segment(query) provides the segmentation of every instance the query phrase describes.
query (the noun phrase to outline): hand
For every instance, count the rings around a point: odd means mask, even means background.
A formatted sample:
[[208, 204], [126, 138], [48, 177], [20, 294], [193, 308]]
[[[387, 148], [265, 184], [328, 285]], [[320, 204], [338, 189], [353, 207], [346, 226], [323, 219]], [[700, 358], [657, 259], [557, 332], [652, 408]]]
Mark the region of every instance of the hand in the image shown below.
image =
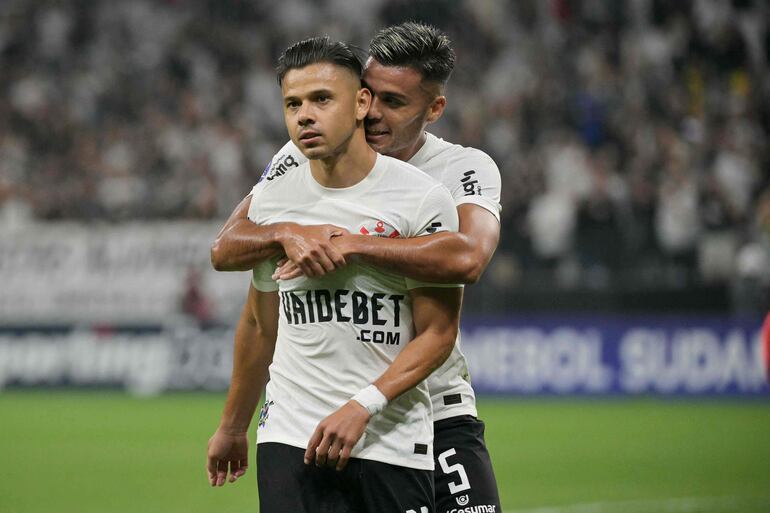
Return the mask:
[[305, 276], [312, 278], [317, 278], [346, 265], [344, 257], [330, 241], [332, 237], [340, 236], [349, 233], [343, 228], [328, 224], [323, 225], [305, 226], [291, 224], [286, 228], [287, 232], [281, 240], [287, 258], [296, 264]]
[[223, 486], [227, 480], [228, 466], [230, 473], [229, 482], [233, 483], [247, 472], [248, 464], [248, 439], [246, 433], [229, 433], [219, 428], [208, 441], [207, 460], [207, 468], [209, 483], [213, 486]]
[[287, 258], [282, 258], [277, 262], [277, 266], [271, 277], [274, 281], [283, 280], [288, 280], [296, 278], [303, 275], [302, 271], [299, 266]]
[[369, 412], [357, 401], [351, 400], [319, 423], [309, 441], [304, 457], [304, 464], [310, 464], [314, 459], [317, 466], [335, 467], [337, 471], [341, 471], [346, 466], [353, 448], [363, 434], [370, 418]]
[[[271, 277], [274, 281], [283, 280], [290, 280], [304, 275], [302, 269], [296, 263], [285, 257], [277, 261], [277, 267]], [[346, 232], [344, 234], [333, 236], [330, 240], [332, 245], [342, 256], [343, 260], [347, 263], [347, 259], [354, 254], [357, 242], [361, 236], [351, 235]]]

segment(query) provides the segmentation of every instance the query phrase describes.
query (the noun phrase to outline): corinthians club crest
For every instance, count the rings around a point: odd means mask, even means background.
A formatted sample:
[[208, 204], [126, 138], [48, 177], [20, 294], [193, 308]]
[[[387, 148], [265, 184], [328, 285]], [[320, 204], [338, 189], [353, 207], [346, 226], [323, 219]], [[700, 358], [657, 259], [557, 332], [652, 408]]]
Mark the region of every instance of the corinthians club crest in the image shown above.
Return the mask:
[[369, 235], [388, 238], [396, 238], [400, 237], [400, 233], [393, 227], [381, 220], [377, 220], [376, 222], [369, 222], [360, 227], [359, 232], [364, 235]]
[[263, 428], [269, 417], [269, 407], [275, 403], [271, 400], [265, 402], [262, 407], [259, 415], [258, 426]]

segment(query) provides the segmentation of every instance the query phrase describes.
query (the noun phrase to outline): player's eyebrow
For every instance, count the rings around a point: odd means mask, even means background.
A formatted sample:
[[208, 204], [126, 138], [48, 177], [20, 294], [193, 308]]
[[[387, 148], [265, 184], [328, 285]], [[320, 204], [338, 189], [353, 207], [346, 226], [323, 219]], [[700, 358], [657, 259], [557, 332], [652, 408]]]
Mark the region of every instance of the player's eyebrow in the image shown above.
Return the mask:
[[323, 89], [314, 90], [310, 92], [308, 96], [313, 97], [322, 96], [326, 96], [330, 97], [334, 95], [332, 91], [331, 90], [322, 88]]
[[404, 101], [408, 100], [407, 96], [397, 92], [385, 90], [376, 90], [369, 84], [365, 81], [362, 81], [362, 85], [366, 88], [370, 90], [372, 94], [382, 97], [386, 96], [392, 98]]
[[408, 102], [408, 97], [400, 93], [389, 91], [375, 91], [369, 88], [373, 95], [385, 99], [385, 98], [390, 99], [394, 99], [406, 103]]
[[[325, 88], [313, 90], [303, 96], [310, 98], [314, 98], [320, 96], [326, 96], [330, 97], [334, 96], [333, 91]], [[283, 97], [284, 102], [297, 100], [301, 99], [299, 95], [292, 94]]]

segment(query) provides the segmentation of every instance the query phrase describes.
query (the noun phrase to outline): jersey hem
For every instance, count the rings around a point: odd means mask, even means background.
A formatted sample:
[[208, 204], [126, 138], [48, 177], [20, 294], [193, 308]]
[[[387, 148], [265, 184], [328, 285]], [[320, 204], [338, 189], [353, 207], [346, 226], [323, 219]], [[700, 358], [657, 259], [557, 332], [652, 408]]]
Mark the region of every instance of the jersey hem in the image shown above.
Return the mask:
[[485, 199], [472, 196], [466, 196], [459, 200], [460, 201], [455, 201], [455, 205], [459, 206], [463, 204], [473, 204], [481, 207], [487, 210], [494, 215], [496, 219], [500, 222], [500, 215], [499, 206], [492, 206], [489, 201], [485, 200]]
[[[399, 466], [417, 470], [427, 470], [431, 471], [436, 470], [432, 456], [429, 458], [430, 462], [417, 462], [396, 457], [389, 454], [385, 454], [375, 451], [369, 450], [367, 455], [355, 454], [351, 454], [351, 458], [374, 461], [391, 465]], [[291, 440], [281, 437], [265, 437], [268, 439], [261, 439], [258, 435], [257, 442], [257, 446], [261, 443], [279, 443], [299, 448], [305, 450], [307, 447], [307, 443], [303, 444], [295, 440]], [[432, 449], [429, 453], [432, 454]]]
[[434, 423], [438, 421], [459, 416], [466, 415], [470, 415], [478, 418], [478, 413], [476, 407], [472, 405], [463, 405], [455, 408], [442, 407], [442, 411], [435, 413], [435, 408], [433, 417]]

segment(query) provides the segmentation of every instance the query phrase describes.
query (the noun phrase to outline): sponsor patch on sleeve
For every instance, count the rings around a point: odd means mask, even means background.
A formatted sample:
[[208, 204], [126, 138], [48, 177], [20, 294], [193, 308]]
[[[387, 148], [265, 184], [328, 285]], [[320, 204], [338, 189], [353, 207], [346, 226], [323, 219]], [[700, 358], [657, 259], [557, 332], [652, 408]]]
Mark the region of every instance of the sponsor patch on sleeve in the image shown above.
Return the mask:
[[262, 176], [267, 175], [265, 178], [267, 181], [271, 181], [276, 178], [284, 175], [287, 171], [293, 167], [299, 167], [299, 164], [294, 156], [290, 154], [286, 155], [282, 155], [273, 161], [266, 169]]
[[472, 169], [463, 173], [463, 177], [461, 181], [465, 196], [470, 196], [477, 195], [481, 196], [481, 187], [477, 179], [475, 177], [476, 171]]

